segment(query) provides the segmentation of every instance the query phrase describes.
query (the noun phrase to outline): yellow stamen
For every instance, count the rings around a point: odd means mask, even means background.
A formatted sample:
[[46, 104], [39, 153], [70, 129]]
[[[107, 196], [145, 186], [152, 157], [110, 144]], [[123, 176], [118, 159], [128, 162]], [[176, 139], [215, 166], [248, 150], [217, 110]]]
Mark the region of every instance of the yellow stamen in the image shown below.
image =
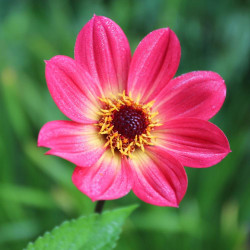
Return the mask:
[[159, 114], [158, 112], [153, 112], [155, 113], [151, 113], [150, 117], [151, 119], [155, 117], [155, 116]]
[[142, 106], [142, 108], [145, 108], [143, 109], [147, 108], [151, 108], [155, 102], [154, 100]]
[[[151, 140], [157, 138], [150, 133], [155, 129], [153, 128], [161, 125], [158, 120], [152, 119], [157, 116], [159, 112], [152, 112], [151, 109], [154, 104], [154, 100], [147, 103], [143, 105], [139, 103], [140, 99], [140, 95], [137, 96], [136, 101], [133, 101], [131, 91], [128, 97], [124, 91], [115, 96], [111, 93], [111, 98], [104, 97], [98, 98], [104, 105], [97, 114], [100, 116], [100, 120], [95, 126], [99, 127], [99, 134], [105, 135], [107, 140], [105, 144], [104, 143], [104, 148], [109, 147], [113, 155], [115, 154], [115, 150], [119, 151], [122, 155], [127, 157], [132, 158], [132, 153], [139, 147], [144, 153], [145, 147], [147, 145], [153, 146], [154, 142]], [[114, 126], [112, 122], [116, 112], [119, 112], [120, 108], [125, 106], [130, 107], [133, 109], [140, 110], [143, 114], [147, 123], [147, 127], [143, 133], [139, 135], [135, 135], [134, 139], [130, 138], [127, 138], [115, 131]]]

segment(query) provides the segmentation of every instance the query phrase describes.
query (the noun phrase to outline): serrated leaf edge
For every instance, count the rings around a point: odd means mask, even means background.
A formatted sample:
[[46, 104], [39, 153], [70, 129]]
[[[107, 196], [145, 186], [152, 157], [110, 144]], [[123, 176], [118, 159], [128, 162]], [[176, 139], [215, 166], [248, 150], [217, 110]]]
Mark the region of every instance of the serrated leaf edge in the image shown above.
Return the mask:
[[[98, 217], [115, 211], [124, 210], [124, 209], [128, 210], [128, 213], [130, 213], [138, 207], [138, 205], [137, 204], [129, 206], [120, 208], [119, 208], [112, 210], [107, 210], [105, 211], [101, 214], [94, 213], [89, 215], [83, 215], [79, 217], [76, 220], [75, 218], [70, 220], [63, 221], [60, 225], [55, 226], [51, 231], [47, 231], [41, 236], [40, 236], [34, 240], [36, 241], [30, 242], [28, 243], [26, 248], [24, 248], [24, 250], [28, 250], [28, 248], [33, 246], [37, 241], [42, 239], [52, 234], [58, 230], [63, 226], [80, 219], [87, 218]], [[116, 240], [115, 238], [115, 245], [112, 249], [115, 247], [116, 247], [116, 242], [119, 238], [119, 236], [122, 231], [122, 229], [121, 228], [118, 236]]]

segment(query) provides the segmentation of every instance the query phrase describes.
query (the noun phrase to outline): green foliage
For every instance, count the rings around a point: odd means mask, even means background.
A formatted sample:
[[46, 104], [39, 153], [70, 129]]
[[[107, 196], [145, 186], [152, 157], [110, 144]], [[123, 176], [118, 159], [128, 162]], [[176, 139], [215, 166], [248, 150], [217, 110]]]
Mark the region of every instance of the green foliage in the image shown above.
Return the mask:
[[65, 222], [58, 227], [54, 228], [51, 232], [47, 232], [44, 236], [40, 237], [33, 243], [29, 243], [27, 250], [36, 250], [49, 249], [51, 250], [56, 249], [65, 250], [69, 249], [73, 250], [82, 249], [99, 249], [108, 250], [114, 248], [121, 232], [121, 228], [125, 220], [129, 215], [137, 206], [130, 206], [128, 207], [122, 208], [111, 211], [107, 211], [102, 214], [92, 214], [88, 216], [83, 216], [75, 220]]
[[227, 98], [221, 110], [212, 121], [220, 127], [228, 137], [232, 151], [219, 165], [206, 169], [196, 169], [186, 168], [189, 181], [187, 193], [178, 209], [151, 206], [138, 200], [132, 193], [121, 199], [107, 202], [106, 207], [110, 209], [136, 202], [140, 202], [141, 206], [130, 217], [119, 241], [118, 250], [158, 249], [206, 249], [221, 250], [247, 249], [250, 217], [250, 156], [249, 152], [250, 144], [250, 83], [249, 59], [250, 51], [250, 31], [249, 4], [244, 0], [237, 1], [229, 0], [205, 0], [201, 1], [189, 0], [100, 0], [96, 1], [90, 0], [79, 1], [73, 0], [45, 0], [41, 1], [31, 0], [2, 0], [0, 4], [0, 249], [15, 250], [24, 248], [29, 241], [33, 241], [44, 232], [65, 220], [92, 213], [94, 206], [90, 199], [77, 190], [71, 182], [71, 175], [74, 168], [73, 164], [53, 156], [44, 156], [46, 149], [36, 147], [37, 135], [42, 125], [51, 120], [66, 119], [57, 108], [49, 94], [44, 77], [44, 61], [59, 54], [73, 57], [74, 44], [77, 34], [85, 23], [95, 14], [108, 16], [117, 22], [127, 35], [133, 52], [140, 40], [152, 30], [168, 26], [175, 31], [180, 41], [182, 49], [182, 57], [177, 75], [196, 70], [209, 70], [218, 72], [225, 80], [227, 87]]

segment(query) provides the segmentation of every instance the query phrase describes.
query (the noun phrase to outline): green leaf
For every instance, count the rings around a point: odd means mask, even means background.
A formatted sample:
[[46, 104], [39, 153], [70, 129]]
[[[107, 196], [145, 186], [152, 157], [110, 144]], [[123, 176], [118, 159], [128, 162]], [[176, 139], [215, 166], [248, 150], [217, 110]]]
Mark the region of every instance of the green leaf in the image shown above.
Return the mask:
[[111, 211], [107, 211], [102, 214], [92, 214], [88, 216], [83, 216], [75, 220], [63, 222], [60, 226], [56, 227], [50, 232], [46, 232], [44, 236], [40, 237], [33, 243], [29, 243], [26, 250], [37, 249], [51, 249], [49, 250], [58, 249], [62, 250], [65, 249], [69, 249], [73, 250], [78, 249], [110, 249], [114, 248], [121, 232], [121, 228], [125, 220], [130, 214], [138, 205], [133, 205], [128, 207], [116, 209]]

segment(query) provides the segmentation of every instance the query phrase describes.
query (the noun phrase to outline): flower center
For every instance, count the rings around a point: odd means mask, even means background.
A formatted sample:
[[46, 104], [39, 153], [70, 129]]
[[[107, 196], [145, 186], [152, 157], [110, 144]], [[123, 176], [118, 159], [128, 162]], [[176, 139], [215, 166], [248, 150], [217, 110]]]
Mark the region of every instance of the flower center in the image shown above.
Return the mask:
[[120, 110], [115, 112], [113, 118], [112, 123], [114, 126], [113, 130], [116, 131], [123, 136], [129, 139], [134, 139], [136, 135], [138, 136], [144, 133], [147, 127], [148, 123], [147, 119], [145, 115], [141, 109], [135, 109], [131, 106], [127, 106], [125, 105], [120, 108]]
[[157, 112], [152, 113], [151, 108], [154, 104], [154, 100], [144, 105], [132, 99], [131, 95], [127, 96], [124, 90], [123, 94], [119, 93], [117, 97], [113, 96], [110, 98], [99, 98], [103, 105], [103, 106], [98, 113], [100, 116], [99, 122], [95, 125], [99, 128], [99, 134], [105, 135], [106, 142], [104, 147], [109, 147], [113, 154], [118, 151], [124, 156], [132, 157], [132, 153], [139, 147], [144, 152], [144, 145], [154, 145], [153, 141], [152, 141], [155, 137], [151, 135], [152, 130], [157, 126], [161, 126], [158, 120], [154, 120], [154, 117], [159, 113]]

